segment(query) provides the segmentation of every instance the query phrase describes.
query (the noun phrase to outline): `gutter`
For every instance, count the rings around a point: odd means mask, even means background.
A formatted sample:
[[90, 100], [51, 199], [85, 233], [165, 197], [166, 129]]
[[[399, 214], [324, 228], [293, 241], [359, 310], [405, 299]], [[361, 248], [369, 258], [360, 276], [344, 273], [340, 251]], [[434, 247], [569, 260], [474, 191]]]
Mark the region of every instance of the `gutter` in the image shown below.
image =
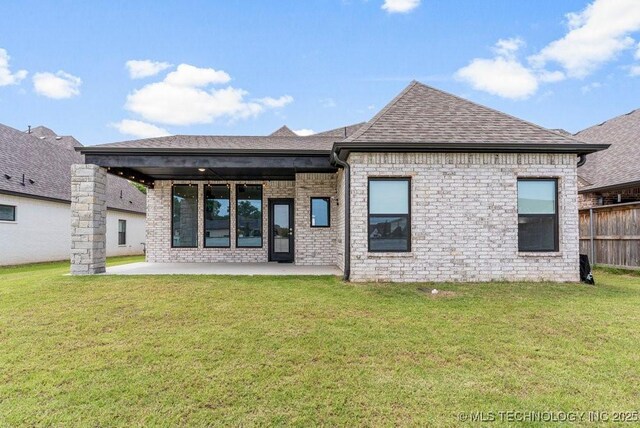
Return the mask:
[[344, 243], [345, 247], [344, 252], [344, 273], [343, 278], [345, 281], [349, 281], [350, 273], [350, 241], [351, 243], [350, 234], [350, 166], [346, 161], [339, 159], [335, 151], [331, 151], [331, 164], [340, 168], [344, 169], [345, 177], [344, 176], [345, 187], [344, 191], [345, 199], [345, 217], [344, 222], [345, 232]]
[[372, 142], [338, 142], [333, 144], [333, 152], [337, 153], [339, 159], [345, 160], [351, 152], [388, 152], [411, 153], [525, 153], [540, 153], [587, 154], [607, 149], [610, 144], [595, 144], [577, 143], [565, 144], [531, 143], [458, 143], [454, 142], [448, 143], [412, 142], [386, 142], [374, 141]]
[[111, 147], [89, 146], [77, 147], [74, 149], [83, 154], [111, 154], [134, 155], [154, 154], [159, 155], [227, 155], [250, 156], [262, 156], [266, 157], [275, 155], [282, 156], [326, 156], [330, 154], [330, 150], [287, 150], [279, 149], [275, 150], [265, 149], [227, 149], [205, 148], [186, 148], [172, 147], [168, 148], [146, 147]]

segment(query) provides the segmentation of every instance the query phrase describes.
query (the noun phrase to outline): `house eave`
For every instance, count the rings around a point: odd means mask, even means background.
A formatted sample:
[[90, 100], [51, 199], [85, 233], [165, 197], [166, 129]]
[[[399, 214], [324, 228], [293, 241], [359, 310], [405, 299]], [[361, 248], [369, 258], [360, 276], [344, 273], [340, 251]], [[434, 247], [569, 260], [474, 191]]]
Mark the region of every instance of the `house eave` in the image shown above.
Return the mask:
[[608, 185], [602, 186], [591, 186], [580, 189], [578, 191], [579, 194], [591, 193], [598, 192], [615, 190], [617, 189], [622, 190], [636, 187], [640, 187], [640, 180], [637, 181], [627, 182]]
[[404, 142], [338, 142], [333, 144], [333, 149], [341, 160], [345, 160], [351, 152], [369, 153], [378, 152], [421, 153], [535, 153], [588, 154], [607, 149], [610, 145], [606, 144], [583, 144], [579, 143], [559, 144], [537, 143], [454, 143]]

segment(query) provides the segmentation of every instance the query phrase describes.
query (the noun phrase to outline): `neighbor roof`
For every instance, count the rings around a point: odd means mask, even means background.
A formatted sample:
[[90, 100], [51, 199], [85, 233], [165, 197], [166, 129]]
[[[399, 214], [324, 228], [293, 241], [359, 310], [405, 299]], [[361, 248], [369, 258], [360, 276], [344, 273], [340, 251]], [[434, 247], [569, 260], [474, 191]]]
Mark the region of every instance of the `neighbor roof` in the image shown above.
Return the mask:
[[578, 175], [589, 184], [579, 188], [583, 191], [606, 187], [611, 187], [635, 183], [640, 183], [640, 108], [629, 113], [614, 118], [595, 126], [586, 129], [577, 133], [576, 137], [587, 142], [612, 145], [608, 150], [588, 155], [586, 163], [578, 169]]
[[366, 124], [345, 140], [349, 142], [430, 143], [454, 144], [459, 143], [494, 143], [527, 144], [537, 143], [552, 144], [574, 144], [582, 142], [571, 136], [563, 135], [506, 114], [414, 81]]
[[[56, 134], [44, 127], [33, 128], [31, 134], [0, 124], [0, 192], [65, 201], [71, 201], [71, 165], [75, 163], [84, 163], [84, 156], [73, 149], [82, 145], [72, 137], [63, 137], [58, 139]], [[146, 196], [124, 179], [109, 174], [107, 186], [107, 206], [111, 208], [144, 213], [146, 209]]]
[[272, 133], [271, 132], [270, 136], [283, 137], [294, 137], [298, 135], [285, 125], [284, 125], [278, 129]]

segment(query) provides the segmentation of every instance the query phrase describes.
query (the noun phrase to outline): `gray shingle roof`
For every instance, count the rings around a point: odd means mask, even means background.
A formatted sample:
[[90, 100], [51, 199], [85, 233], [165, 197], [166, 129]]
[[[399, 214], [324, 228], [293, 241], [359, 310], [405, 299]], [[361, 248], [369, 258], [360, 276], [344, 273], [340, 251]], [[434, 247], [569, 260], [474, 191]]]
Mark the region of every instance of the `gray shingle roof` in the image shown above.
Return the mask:
[[314, 134], [317, 136], [330, 136], [342, 139], [347, 137], [351, 135], [364, 125], [367, 123], [365, 122], [361, 122], [359, 123], [345, 126], [325, 131]]
[[582, 142], [573, 137], [563, 135], [506, 114], [414, 81], [372, 119], [344, 141], [350, 142], [457, 143], [502, 143], [517, 144], [546, 143], [573, 144]]
[[299, 136], [292, 137], [288, 136], [211, 136], [176, 135], [170, 136], [103, 144], [90, 147], [109, 148], [128, 148], [181, 149], [209, 149], [232, 150], [263, 150], [330, 151], [336, 138], [329, 136], [320, 136], [315, 135], [303, 137]]
[[272, 133], [271, 132], [270, 136], [283, 137], [294, 137], [298, 135], [285, 125], [284, 125], [278, 129]]
[[580, 139], [591, 143], [606, 144], [611, 144], [609, 149], [588, 155], [586, 163], [578, 169], [578, 173], [584, 181], [587, 181], [590, 185], [582, 187], [581, 190], [620, 185], [640, 181], [640, 108], [629, 113], [616, 117], [598, 125], [586, 129], [575, 134]]
[[[13, 128], [0, 124], [0, 191], [15, 192], [26, 195], [70, 201], [70, 193], [71, 165], [75, 163], [84, 163], [84, 156], [75, 151], [74, 148], [82, 145], [72, 137], [64, 137], [57, 139], [55, 133], [51, 136], [44, 127], [33, 128], [31, 135]], [[120, 209], [144, 213], [146, 209], [146, 196], [135, 188], [127, 181], [116, 176], [108, 175], [108, 182], [107, 207], [114, 209]], [[5, 174], [12, 178], [7, 179]], [[22, 178], [24, 173], [24, 185]]]

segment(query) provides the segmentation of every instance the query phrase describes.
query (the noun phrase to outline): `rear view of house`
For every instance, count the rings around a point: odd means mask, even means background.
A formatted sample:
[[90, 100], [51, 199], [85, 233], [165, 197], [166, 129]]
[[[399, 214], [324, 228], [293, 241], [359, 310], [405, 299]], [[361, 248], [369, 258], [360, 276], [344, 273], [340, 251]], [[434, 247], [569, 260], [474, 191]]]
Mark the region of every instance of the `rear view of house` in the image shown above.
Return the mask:
[[577, 163], [587, 155], [608, 146], [591, 144], [543, 128], [414, 81], [368, 122], [300, 138], [284, 127], [269, 136], [172, 136], [78, 148], [85, 156], [85, 164], [75, 165], [72, 179], [72, 216], [89, 219], [88, 226], [72, 230], [72, 272], [82, 274], [104, 272], [104, 256], [98, 244], [92, 247], [80, 243], [99, 242], [103, 223], [106, 176], [113, 173], [147, 185], [147, 261], [156, 263], [177, 262], [289, 262], [301, 265], [337, 265], [351, 281], [453, 281], [532, 280], [577, 281], [579, 276], [578, 238]]

